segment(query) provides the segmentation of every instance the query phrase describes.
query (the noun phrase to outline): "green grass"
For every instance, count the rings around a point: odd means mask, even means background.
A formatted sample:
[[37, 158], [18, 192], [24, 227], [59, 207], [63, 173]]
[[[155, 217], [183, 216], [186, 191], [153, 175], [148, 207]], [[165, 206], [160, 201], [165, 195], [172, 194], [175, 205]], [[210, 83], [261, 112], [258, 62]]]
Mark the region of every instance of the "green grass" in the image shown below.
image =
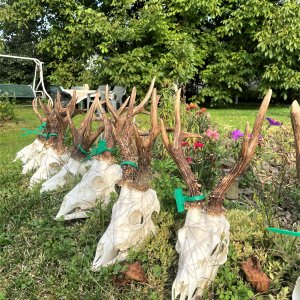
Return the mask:
[[21, 128], [26, 128], [30, 129], [37, 128], [40, 124], [38, 119], [33, 112], [32, 107], [28, 106], [17, 106], [16, 111], [16, 118], [14, 121], [0, 122], [0, 165], [9, 164], [13, 160], [15, 153], [27, 145], [29, 145], [35, 138], [35, 136], [31, 135], [24, 137], [21, 136], [22, 133]]
[[[223, 132], [228, 131], [235, 129], [239, 129], [243, 130], [248, 121], [250, 126], [254, 125], [253, 124], [259, 108], [259, 103], [254, 103], [252, 104], [244, 104], [234, 105], [224, 108], [208, 108], [208, 112], [210, 113], [212, 122], [217, 124], [219, 130]], [[274, 105], [270, 104], [266, 116], [273, 118], [281, 122], [286, 125], [291, 123], [290, 118], [290, 107], [287, 105]]]

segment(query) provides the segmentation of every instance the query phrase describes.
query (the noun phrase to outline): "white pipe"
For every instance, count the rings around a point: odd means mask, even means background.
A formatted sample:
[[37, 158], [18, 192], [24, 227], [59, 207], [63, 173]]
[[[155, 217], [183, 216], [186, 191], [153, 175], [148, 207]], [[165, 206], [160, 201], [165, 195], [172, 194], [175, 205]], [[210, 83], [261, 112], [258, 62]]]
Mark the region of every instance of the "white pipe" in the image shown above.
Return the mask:
[[[43, 62], [35, 58], [18, 56], [0, 54], [0, 57], [11, 58], [26, 60], [34, 61], [36, 65], [35, 74], [34, 78], [33, 85], [34, 92], [36, 92], [38, 87], [41, 85], [39, 84], [41, 84], [43, 92], [48, 98], [50, 100], [48, 100], [50, 105], [53, 105], [53, 101], [51, 97], [47, 92], [44, 85], [43, 74]], [[36, 75], [37, 67], [39, 70], [39, 75], [40, 79], [38, 84], [35, 87], [36, 81]]]

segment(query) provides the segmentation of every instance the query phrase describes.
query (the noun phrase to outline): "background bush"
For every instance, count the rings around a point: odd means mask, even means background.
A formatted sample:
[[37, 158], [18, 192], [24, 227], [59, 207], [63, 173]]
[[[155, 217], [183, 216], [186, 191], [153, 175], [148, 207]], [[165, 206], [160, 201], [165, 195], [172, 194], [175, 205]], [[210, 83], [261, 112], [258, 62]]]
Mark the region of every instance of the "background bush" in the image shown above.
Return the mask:
[[5, 96], [0, 96], [0, 121], [2, 121], [11, 120], [15, 118], [15, 100], [9, 100], [9, 98]]

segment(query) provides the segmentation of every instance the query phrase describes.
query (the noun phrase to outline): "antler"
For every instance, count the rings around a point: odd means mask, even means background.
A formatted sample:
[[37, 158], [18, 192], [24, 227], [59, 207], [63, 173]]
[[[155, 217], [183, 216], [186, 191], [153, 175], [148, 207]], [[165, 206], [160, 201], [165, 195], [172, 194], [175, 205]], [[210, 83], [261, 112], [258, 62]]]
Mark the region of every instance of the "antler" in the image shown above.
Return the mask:
[[[185, 137], [186, 139], [186, 134], [181, 130], [180, 107], [180, 96], [181, 90], [179, 89], [176, 94], [175, 109], [175, 124], [173, 145], [171, 144], [169, 139], [167, 133], [163, 120], [161, 120], [161, 124], [162, 138], [164, 144], [167, 150], [177, 165], [182, 176], [189, 189], [191, 196], [195, 196], [201, 194], [201, 185], [197, 181], [195, 176], [192, 171], [190, 166], [186, 160], [182, 146], [182, 142]], [[199, 137], [198, 133], [194, 135], [193, 134], [189, 134], [189, 137]]]
[[254, 124], [252, 134], [250, 139], [249, 134], [249, 124], [247, 123], [244, 136], [240, 157], [237, 163], [233, 168], [220, 182], [213, 190], [210, 195], [208, 201], [208, 212], [218, 214], [222, 213], [224, 210], [223, 205], [225, 192], [233, 183], [246, 169], [250, 163], [255, 151], [257, 145], [259, 140], [259, 136], [262, 128], [265, 117], [266, 112], [268, 108], [272, 93], [272, 90], [270, 89], [264, 98], [258, 113]]
[[134, 125], [134, 130], [137, 149], [138, 157], [138, 173], [136, 179], [134, 183], [137, 188], [141, 190], [149, 190], [149, 179], [150, 167], [152, 156], [152, 147], [156, 139], [160, 132], [160, 129], [158, 125], [157, 116], [158, 116], [157, 111], [158, 102], [160, 98], [157, 94], [155, 87], [152, 92], [151, 115], [151, 127], [147, 136], [145, 137], [140, 136], [139, 131], [136, 125]]
[[300, 185], [300, 107], [297, 101], [295, 101], [297, 100], [293, 101], [291, 108], [291, 118], [293, 129], [295, 142], [296, 152], [296, 165], [298, 177], [298, 181]]
[[69, 111], [70, 115], [73, 117], [75, 114], [77, 97], [76, 96], [76, 92], [74, 89], [71, 100], [69, 102], [66, 107], [63, 107], [61, 103], [61, 94], [57, 93], [56, 102], [55, 100], [55, 105], [54, 105], [56, 113], [59, 113], [62, 119], [63, 118], [67, 123], [67, 119], [65, 119], [67, 114], [67, 111]]
[[96, 139], [104, 129], [104, 127], [103, 126], [99, 126], [96, 130], [95, 132], [91, 132], [91, 122], [92, 122], [95, 110], [100, 107], [99, 98], [99, 94], [97, 93], [93, 102], [93, 103], [81, 124], [79, 128], [77, 130], [74, 124], [71, 116], [71, 112], [67, 109], [66, 111], [67, 115], [67, 121], [68, 121], [73, 138], [74, 146], [74, 151], [73, 155], [78, 156], [76, 155], [81, 155], [80, 148], [78, 151], [78, 146], [82, 147], [83, 149], [87, 151], [91, 146]]
[[45, 122], [47, 119], [48, 118], [44, 117], [39, 113], [37, 105], [37, 99], [34, 99], [32, 102], [32, 106], [35, 113], [38, 117], [41, 123]]
[[156, 78], [155, 76], [152, 80], [151, 84], [147, 93], [144, 98], [138, 106], [134, 108], [133, 114], [134, 116], [143, 111], [144, 107], [147, 103], [151, 96], [154, 86]]
[[[106, 86], [106, 92], [105, 90], [106, 100], [106, 104], [114, 119], [114, 123], [112, 127], [114, 137], [118, 144], [120, 148], [121, 156], [124, 161], [136, 162], [137, 158], [137, 151], [136, 146], [133, 139], [134, 134], [133, 123], [133, 117], [141, 111], [151, 96], [154, 85], [155, 78], [154, 78], [147, 93], [145, 97], [139, 105], [135, 107], [136, 92], [136, 88], [134, 87], [131, 94], [130, 98], [125, 101], [127, 103], [122, 105], [120, 109], [117, 112], [112, 105], [109, 100], [108, 93], [108, 86]], [[134, 168], [130, 165], [123, 165], [123, 182], [132, 182], [136, 175], [136, 168]], [[128, 101], [129, 102], [128, 107], [126, 114], [122, 114]]]

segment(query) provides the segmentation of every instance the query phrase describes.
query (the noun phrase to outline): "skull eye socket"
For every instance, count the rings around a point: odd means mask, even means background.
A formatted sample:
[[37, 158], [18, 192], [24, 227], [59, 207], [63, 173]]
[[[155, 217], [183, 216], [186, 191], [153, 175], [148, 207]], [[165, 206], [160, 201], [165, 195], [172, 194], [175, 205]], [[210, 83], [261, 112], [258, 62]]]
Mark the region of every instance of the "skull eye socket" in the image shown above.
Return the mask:
[[134, 228], [141, 228], [139, 227], [143, 226], [145, 220], [144, 219], [143, 213], [139, 210], [133, 210], [129, 215], [129, 224]]
[[97, 190], [95, 191], [99, 191], [103, 189], [105, 185], [105, 182], [102, 176], [95, 176], [91, 181], [91, 185], [92, 189]]

